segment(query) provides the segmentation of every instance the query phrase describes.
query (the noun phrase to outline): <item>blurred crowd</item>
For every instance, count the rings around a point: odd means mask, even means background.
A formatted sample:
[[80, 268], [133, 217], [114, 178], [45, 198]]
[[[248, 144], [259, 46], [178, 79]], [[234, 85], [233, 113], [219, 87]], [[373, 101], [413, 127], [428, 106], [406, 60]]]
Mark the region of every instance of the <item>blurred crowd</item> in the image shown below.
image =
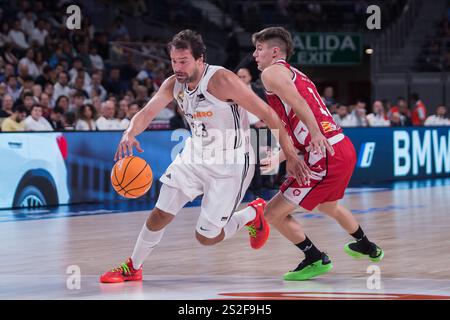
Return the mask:
[[[65, 0], [58, 3], [39, 1], [20, 1], [1, 6], [0, 11], [0, 131], [122, 130], [127, 127], [130, 120], [145, 104], [157, 90], [170, 71], [168, 62], [158, 59], [144, 59], [137, 65], [131, 56], [111, 45], [115, 41], [138, 41], [142, 39], [132, 39], [121, 18], [117, 17], [107, 30], [97, 30], [86, 15], [82, 20], [81, 29], [72, 31], [67, 29], [60, 12], [64, 12]], [[151, 125], [152, 128], [170, 128], [170, 119], [176, 115], [175, 105], [169, 104]], [[162, 47], [156, 45], [154, 49], [142, 44], [142, 54], [153, 54]], [[127, 58], [120, 64], [113, 64], [111, 57], [122, 54]]]
[[434, 114], [430, 114], [426, 106], [417, 93], [413, 93], [407, 98], [400, 96], [394, 101], [390, 101], [386, 99], [375, 100], [369, 107], [364, 100], [358, 100], [353, 104], [343, 104], [334, 100], [334, 91], [332, 87], [326, 87], [323, 92], [323, 98], [324, 102], [331, 113], [336, 123], [342, 127], [394, 127], [417, 126], [445, 126], [450, 125], [450, 121], [447, 115], [447, 109], [445, 105], [436, 106]]
[[450, 0], [448, 0], [447, 10], [443, 13], [442, 18], [436, 28], [434, 34], [428, 35], [426, 43], [423, 46], [418, 59], [419, 71], [427, 71], [431, 72], [442, 71], [450, 71]]
[[[426, 106], [417, 93], [413, 93], [407, 98], [399, 96], [396, 100], [391, 102], [387, 99], [376, 100], [369, 106], [365, 100], [358, 100], [351, 104], [339, 103], [335, 97], [334, 87], [328, 86], [324, 88], [321, 96], [324, 103], [332, 115], [335, 122], [342, 127], [394, 127], [417, 126], [445, 126], [450, 125], [450, 121], [447, 115], [447, 109], [445, 105], [440, 105], [436, 106], [435, 113], [431, 114]], [[242, 81], [252, 88], [257, 95], [264, 99], [264, 92], [259, 81], [253, 81], [250, 70], [246, 68], [240, 68], [236, 73]], [[249, 117], [251, 125], [257, 128], [262, 128], [267, 126], [251, 113]]]

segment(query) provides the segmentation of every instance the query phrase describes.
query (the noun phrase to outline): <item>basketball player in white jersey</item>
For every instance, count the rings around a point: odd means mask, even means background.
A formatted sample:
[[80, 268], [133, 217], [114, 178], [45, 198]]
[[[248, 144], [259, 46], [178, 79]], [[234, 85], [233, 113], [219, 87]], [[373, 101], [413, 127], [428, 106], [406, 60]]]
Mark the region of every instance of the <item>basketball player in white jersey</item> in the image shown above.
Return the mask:
[[[231, 237], [240, 229], [246, 225], [249, 230], [251, 246], [256, 249], [263, 246], [269, 235], [268, 223], [264, 219], [265, 200], [257, 199], [242, 211], [234, 212], [241, 201], [251, 181], [254, 170], [253, 151], [249, 143], [249, 126], [247, 114], [243, 108], [252, 113], [262, 120], [272, 129], [279, 130], [279, 142], [287, 158], [287, 171], [302, 181], [309, 179], [309, 169], [299, 156], [276, 113], [255, 94], [232, 72], [221, 67], [209, 65], [205, 62], [205, 48], [201, 36], [190, 30], [184, 30], [177, 34], [168, 45], [174, 75], [165, 80], [158, 92], [132, 120], [129, 127], [124, 133], [115, 156], [116, 160], [128, 155], [132, 155], [133, 147], [142, 152], [136, 136], [145, 130], [158, 113], [175, 98], [191, 126], [192, 138], [187, 140], [184, 148], [160, 179], [163, 183], [157, 203], [140, 232], [132, 255], [126, 262], [102, 275], [99, 281], [107, 283], [142, 280], [142, 264], [155, 246], [160, 242], [166, 227], [186, 203], [203, 194], [201, 210], [196, 229], [196, 237], [202, 245], [212, 245]], [[228, 160], [231, 153], [233, 161], [220, 164], [216, 161], [221, 155]]]

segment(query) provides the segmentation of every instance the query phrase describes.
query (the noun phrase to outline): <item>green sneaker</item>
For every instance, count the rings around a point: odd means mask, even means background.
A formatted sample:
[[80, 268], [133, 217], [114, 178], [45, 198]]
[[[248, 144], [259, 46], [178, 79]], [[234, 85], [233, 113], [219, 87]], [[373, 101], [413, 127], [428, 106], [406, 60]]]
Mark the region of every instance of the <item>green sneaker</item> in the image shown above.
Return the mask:
[[286, 273], [283, 277], [285, 281], [301, 281], [308, 280], [312, 278], [320, 275], [326, 273], [331, 270], [333, 266], [328, 256], [324, 253], [322, 253], [322, 258], [313, 262], [306, 262], [306, 259], [301, 262], [295, 270]]
[[367, 258], [368, 258], [373, 262], [378, 262], [382, 260], [384, 256], [384, 252], [381, 248], [374, 244], [373, 249], [369, 254], [360, 252], [358, 249], [356, 240], [352, 242], [348, 243], [344, 246], [344, 251], [350, 256], [356, 259]]

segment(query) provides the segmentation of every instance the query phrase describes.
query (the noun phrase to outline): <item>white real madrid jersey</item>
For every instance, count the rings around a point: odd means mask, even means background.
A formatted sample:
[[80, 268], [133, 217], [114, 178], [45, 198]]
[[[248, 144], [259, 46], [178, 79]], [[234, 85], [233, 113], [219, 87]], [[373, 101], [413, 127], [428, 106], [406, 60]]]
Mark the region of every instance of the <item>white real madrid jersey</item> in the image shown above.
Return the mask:
[[225, 151], [230, 150], [243, 149], [248, 151], [250, 142], [250, 130], [247, 112], [234, 102], [225, 102], [218, 99], [207, 91], [209, 81], [215, 73], [224, 67], [205, 64], [205, 69], [201, 79], [196, 88], [191, 91], [188, 90], [187, 84], [180, 83], [176, 80], [174, 86], [173, 95], [181, 109], [183, 110], [185, 117], [190, 126], [192, 135], [191, 142], [196, 153], [202, 153], [206, 149], [222, 150]]

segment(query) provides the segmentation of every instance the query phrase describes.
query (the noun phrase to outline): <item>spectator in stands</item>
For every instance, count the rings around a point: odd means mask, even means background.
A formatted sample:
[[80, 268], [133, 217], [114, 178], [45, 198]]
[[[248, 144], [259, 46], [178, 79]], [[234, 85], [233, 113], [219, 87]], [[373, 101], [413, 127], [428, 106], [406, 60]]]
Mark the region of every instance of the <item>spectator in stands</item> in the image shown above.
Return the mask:
[[[257, 92], [252, 84], [252, 77], [249, 69], [247, 68], [240, 68], [237, 72], [238, 77], [249, 87], [256, 93], [261, 97], [261, 93]], [[255, 127], [258, 128], [263, 128], [267, 127], [267, 125], [257, 117], [251, 113], [247, 112], [248, 114], [250, 125]]]
[[85, 99], [89, 99], [89, 95], [87, 91], [85, 90], [86, 86], [84, 84], [85, 79], [84, 76], [81, 75], [76, 78], [73, 87], [73, 92], [77, 92], [81, 93], [84, 97]]
[[59, 96], [55, 103], [55, 107], [59, 107], [63, 109], [65, 113], [69, 111], [69, 98], [67, 96], [63, 95], [62, 95], [60, 96]]
[[40, 75], [40, 72], [34, 60], [34, 49], [30, 48], [26, 50], [26, 56], [19, 60], [19, 67], [25, 64], [28, 70], [28, 75], [35, 79]]
[[12, 64], [6, 63], [4, 67], [3, 73], [0, 73], [0, 83], [6, 83], [9, 76], [15, 76], [15, 70], [13, 65]]
[[425, 126], [449, 126], [450, 124], [450, 120], [447, 118], [446, 113], [447, 115], [447, 110], [445, 106], [443, 105], [439, 105], [436, 110], [436, 114], [428, 117], [427, 118], [424, 123]]
[[111, 68], [109, 77], [105, 82], [104, 86], [107, 91], [116, 95], [122, 95], [126, 92], [127, 88], [126, 84], [121, 80], [120, 71], [121, 70], [117, 67], [112, 67], [114, 68]]
[[38, 104], [34, 104], [31, 108], [31, 112], [29, 116], [26, 118], [24, 122], [25, 126], [25, 131], [53, 131], [53, 129], [49, 122], [43, 117], [43, 113], [42, 106]]
[[84, 86], [88, 87], [89, 86], [91, 82], [91, 78], [88, 73], [87, 71], [86, 73], [83, 67], [83, 63], [81, 59], [77, 57], [73, 60], [72, 68], [69, 70], [70, 82], [69, 80], [69, 85], [74, 85], [76, 78], [79, 76], [83, 77], [84, 82]]
[[352, 111], [350, 113], [348, 119], [346, 119], [345, 126], [350, 127], [365, 127], [369, 124], [367, 123], [366, 110], [366, 104], [363, 100], [358, 100]]
[[412, 95], [411, 93], [410, 99], [412, 107], [412, 115], [411, 117], [413, 126], [423, 126], [425, 120], [427, 116], [427, 111], [426, 107], [422, 101], [421, 101], [419, 96], [417, 93], [413, 93]]
[[54, 86], [52, 85], [53, 84], [49, 82], [45, 84], [44, 89], [44, 93], [46, 93], [48, 95], [50, 104], [52, 107], [56, 105], [56, 100], [58, 100], [54, 98]]
[[18, 100], [18, 103], [23, 104], [27, 110], [28, 113], [30, 113], [34, 104], [34, 99], [33, 95], [31, 91], [23, 91], [22, 97], [21, 98], [19, 102]]
[[11, 95], [5, 94], [2, 99], [1, 102], [2, 107], [0, 110], [0, 118], [5, 118], [10, 117], [13, 113], [13, 109], [14, 101]]
[[329, 110], [331, 110], [333, 105], [335, 104], [334, 91], [333, 87], [329, 86], [328, 86], [324, 88], [323, 95], [322, 99], [325, 104]]
[[35, 45], [39, 47], [44, 47], [48, 36], [48, 32], [45, 28], [45, 23], [42, 19], [40, 20], [39, 20], [37, 24], [37, 28], [34, 28], [31, 34], [30, 41], [33, 45]]
[[351, 117], [348, 111], [348, 107], [344, 105], [340, 104], [337, 104], [336, 108], [336, 112], [337, 113], [333, 114], [333, 118], [337, 125], [341, 127], [349, 127], [354, 126], [351, 120]]
[[75, 112], [70, 111], [68, 112], [67, 112], [63, 115], [64, 129], [66, 131], [73, 131], [75, 130], [76, 116]]
[[44, 89], [46, 84], [47, 83], [51, 83], [51, 84], [56, 82], [56, 74], [54, 70], [49, 65], [45, 65], [43, 68], [43, 72], [36, 78], [34, 82], [37, 84], [41, 85]]
[[49, 119], [51, 114], [51, 109], [52, 111], [53, 107], [50, 102], [49, 95], [44, 92], [42, 92], [39, 97], [39, 104], [42, 106], [43, 110], [43, 116], [48, 119]]
[[167, 105], [164, 109], [162, 109], [154, 119], [157, 122], [161, 122], [161, 123], [165, 122], [169, 127], [170, 120], [175, 114], [176, 103], [174, 99], [172, 102]]
[[372, 109], [373, 109], [373, 113], [368, 114], [367, 117], [368, 126], [373, 127], [388, 127], [390, 124], [389, 120], [387, 120], [384, 110], [383, 102], [379, 100], [375, 100], [373, 104]]
[[83, 93], [79, 91], [77, 91], [73, 94], [72, 98], [72, 102], [69, 106], [69, 110], [75, 112], [81, 108], [81, 106], [83, 106], [85, 102], [85, 98]]
[[389, 117], [390, 125], [392, 127], [404, 127], [405, 125], [403, 121], [402, 123], [402, 117], [398, 111], [395, 111], [391, 113]]
[[22, 89], [20, 85], [19, 85], [15, 76], [8, 76], [8, 78], [6, 80], [7, 88], [7, 92], [14, 100], [14, 101], [18, 100], [22, 92]]
[[29, 45], [27, 41], [24, 33], [21, 29], [21, 23], [19, 19], [17, 19], [13, 22], [13, 26], [11, 30], [9, 31], [8, 36], [11, 41], [13, 45], [13, 48], [17, 50], [18, 54], [23, 52], [29, 48]]
[[75, 129], [81, 131], [92, 131], [97, 130], [96, 122], [95, 121], [97, 117], [97, 113], [95, 107], [91, 104], [83, 104], [78, 110], [78, 119], [76, 123]]
[[32, 90], [33, 98], [34, 103], [39, 103], [40, 101], [40, 97], [42, 93], [42, 88], [39, 84], [35, 84], [32, 86]]
[[58, 74], [58, 80], [56, 84], [54, 85], [54, 89], [53, 98], [56, 99], [63, 95], [69, 97], [71, 93], [71, 89], [68, 85], [68, 74], [64, 71], [63, 71]]
[[21, 18], [20, 24], [21, 30], [23, 30], [27, 37], [30, 37], [31, 36], [33, 31], [35, 28], [35, 19], [34, 21], [35, 16], [33, 16], [33, 12], [31, 9], [27, 9], [23, 18]]
[[102, 70], [104, 69], [104, 65], [103, 58], [97, 53], [97, 49], [95, 46], [91, 46], [89, 52], [89, 56], [93, 70]]
[[127, 28], [124, 24], [123, 18], [121, 17], [117, 17], [115, 20], [110, 33], [111, 40], [115, 41], [125, 37], [129, 37], [129, 33]]
[[32, 90], [34, 83], [33, 78], [27, 75], [22, 78], [18, 78], [18, 81], [20, 81], [22, 86], [23, 90], [22, 89], [23, 92], [28, 91], [32, 92]]
[[24, 131], [25, 127], [24, 121], [27, 116], [27, 112], [26, 108], [22, 105], [18, 105], [13, 107], [13, 114], [2, 122], [1, 129], [2, 132], [7, 132]]
[[120, 123], [119, 119], [114, 118], [115, 110], [115, 105], [113, 101], [109, 100], [103, 103], [102, 102], [101, 113], [101, 117], [98, 118], [96, 122], [96, 127], [97, 125], [98, 130], [121, 130]]
[[386, 118], [387, 118], [388, 114], [388, 113], [390, 110], [392, 106], [390, 101], [388, 100], [390, 99], [383, 99], [381, 100], [383, 107], [383, 111]]
[[125, 99], [121, 99], [119, 102], [119, 108], [117, 112], [117, 116], [116, 116], [120, 121], [126, 118], [129, 110], [129, 105], [128, 103]]
[[10, 41], [8, 37], [9, 27], [9, 26], [8, 22], [4, 20], [2, 22], [2, 18], [0, 17], [1, 24], [0, 27], [0, 48], [2, 48]]
[[129, 106], [127, 116], [123, 119], [121, 121], [121, 128], [125, 130], [126, 129], [127, 129], [131, 120], [140, 110], [140, 108], [138, 104], [134, 102], [132, 102]]
[[56, 107], [52, 109], [51, 108], [49, 122], [52, 127], [54, 131], [63, 131], [64, 129], [64, 111], [65, 110], [60, 107]]
[[91, 99], [95, 96], [99, 96], [101, 101], [105, 101], [106, 97], [107, 97], [107, 93], [106, 89], [102, 86], [101, 81], [102, 83], [102, 76], [100, 71], [96, 71], [92, 74], [91, 83], [87, 88], [88, 93]]
[[[401, 126], [410, 126], [412, 125], [411, 118], [411, 113], [406, 102], [405, 98], [401, 96], [397, 98], [397, 105], [393, 106], [390, 110], [388, 114], [389, 120], [390, 118], [391, 123], [397, 123]], [[391, 116], [395, 113], [399, 113], [395, 117]]]
[[150, 59], [145, 61], [143, 68], [136, 76], [137, 80], [142, 81], [148, 78], [154, 79], [153, 78], [155, 77], [154, 68], [155, 70], [155, 64], [153, 60]]
[[136, 102], [137, 102], [139, 106], [143, 106], [147, 103], [149, 99], [148, 94], [148, 90], [145, 86], [139, 85], [136, 88]]

